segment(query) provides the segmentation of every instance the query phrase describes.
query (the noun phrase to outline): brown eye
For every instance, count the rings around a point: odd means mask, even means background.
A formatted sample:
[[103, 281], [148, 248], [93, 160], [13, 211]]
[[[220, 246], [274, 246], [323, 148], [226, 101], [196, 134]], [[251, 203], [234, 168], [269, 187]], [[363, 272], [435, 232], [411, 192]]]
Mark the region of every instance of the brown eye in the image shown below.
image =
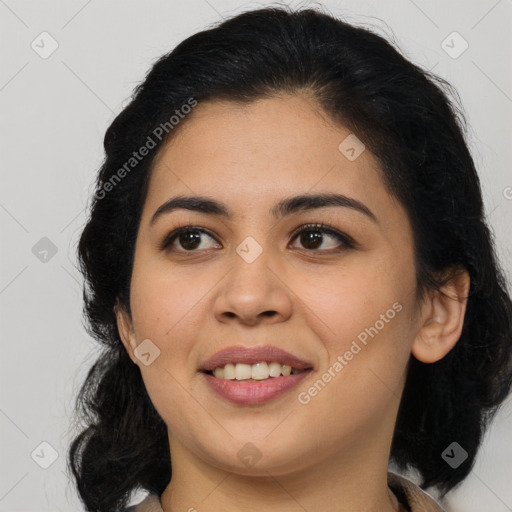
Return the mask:
[[189, 250], [194, 250], [200, 245], [201, 241], [201, 234], [197, 231], [188, 231], [180, 233], [177, 237], [179, 243], [184, 249]]
[[[205, 230], [189, 226], [180, 228], [170, 233], [163, 241], [161, 248], [170, 250], [176, 248], [171, 246], [176, 245], [175, 242], [184, 250], [181, 252], [193, 252], [199, 248], [205, 249], [209, 247], [200, 247], [203, 242], [205, 235], [212, 240], [214, 240], [212, 236], [208, 234]], [[177, 249], [179, 253], [181, 251]]]
[[303, 246], [308, 249], [317, 249], [322, 243], [325, 236], [318, 231], [310, 230], [303, 230], [299, 236], [300, 241]]
[[[314, 251], [322, 247], [323, 244], [328, 244], [327, 248], [324, 246], [319, 252], [326, 251], [338, 248], [345, 249], [354, 247], [355, 243], [352, 238], [322, 224], [314, 224], [303, 226], [294, 232], [294, 239], [299, 240], [303, 248]], [[328, 243], [329, 239], [336, 241], [333, 243]]]

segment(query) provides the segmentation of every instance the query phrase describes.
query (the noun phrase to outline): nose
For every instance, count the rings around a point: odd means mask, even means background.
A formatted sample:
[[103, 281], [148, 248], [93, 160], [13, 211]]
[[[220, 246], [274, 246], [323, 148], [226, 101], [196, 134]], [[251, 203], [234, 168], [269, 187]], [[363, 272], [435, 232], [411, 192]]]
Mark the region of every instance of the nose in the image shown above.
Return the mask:
[[264, 251], [257, 259], [249, 263], [236, 253], [233, 256], [233, 264], [230, 271], [222, 281], [215, 300], [214, 313], [218, 321], [224, 323], [234, 322], [248, 326], [254, 326], [261, 323], [270, 324], [282, 322], [290, 318], [293, 306], [292, 298], [293, 294], [282, 278], [282, 272], [279, 272], [279, 266], [275, 261], [271, 262]]

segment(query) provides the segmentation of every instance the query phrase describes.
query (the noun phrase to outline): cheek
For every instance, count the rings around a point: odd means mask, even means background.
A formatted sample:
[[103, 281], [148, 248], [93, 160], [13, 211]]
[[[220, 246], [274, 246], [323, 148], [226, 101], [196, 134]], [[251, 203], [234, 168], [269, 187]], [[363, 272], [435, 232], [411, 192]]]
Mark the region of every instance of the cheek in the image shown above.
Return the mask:
[[[371, 311], [356, 315], [339, 314], [336, 325], [338, 336], [323, 341], [328, 353], [328, 359], [318, 373], [317, 379], [307, 388], [300, 389], [299, 403], [304, 404], [304, 413], [311, 418], [325, 418], [325, 427], [335, 436], [353, 436], [354, 442], [364, 429], [370, 431], [381, 422], [399, 402], [404, 373], [410, 356], [410, 337], [411, 331], [408, 319], [407, 305], [398, 300], [383, 308], [377, 303], [371, 304]], [[382, 311], [384, 320], [380, 317]]]
[[332, 267], [321, 269], [313, 277], [304, 270], [289, 276], [294, 291], [307, 307], [303, 309], [303, 314], [308, 316], [308, 322], [314, 329], [319, 338], [339, 353], [350, 346], [350, 342], [358, 337], [362, 342], [377, 332], [389, 332], [391, 324], [395, 324], [395, 317], [399, 315], [397, 309], [403, 309], [413, 295], [415, 283], [414, 268], [410, 262], [400, 261], [393, 263], [393, 258], [379, 259], [366, 255], [358, 256], [341, 269]]
[[205, 279], [196, 279], [192, 273], [179, 272], [164, 263], [156, 262], [146, 265], [142, 261], [134, 266], [131, 285], [131, 301], [135, 330], [139, 336], [158, 339], [167, 343], [175, 336], [177, 331], [189, 324], [196, 310], [212, 285]]
[[[413, 317], [415, 282], [415, 272], [412, 259], [390, 257], [384, 258], [360, 258], [342, 272], [318, 274], [314, 288], [310, 280], [309, 285], [297, 290], [309, 307], [304, 309], [304, 314], [308, 316], [308, 323], [322, 343], [324, 352], [321, 362], [321, 372], [329, 372], [321, 380], [329, 381], [330, 392], [325, 393], [324, 400], [332, 401], [332, 406], [349, 401], [356, 408], [363, 408], [370, 401], [379, 407], [398, 385], [410, 355], [410, 350], [414, 335]], [[347, 393], [350, 389], [356, 399], [348, 399]]]
[[191, 404], [188, 383], [193, 372], [192, 367], [187, 365], [196, 340], [200, 337], [201, 322], [197, 320], [204, 312], [203, 301], [210, 287], [204, 279], [195, 279], [191, 275], [189, 280], [182, 273], [170, 270], [168, 265], [155, 262], [146, 265], [141, 257], [134, 266], [131, 284], [131, 302], [134, 327], [138, 342], [149, 338], [160, 351], [150, 366], [140, 365], [142, 377], [148, 393], [155, 408], [167, 424], [177, 431], [186, 431], [189, 424], [193, 419], [184, 414], [172, 414], [176, 410], [185, 411], [190, 410], [183, 404]]

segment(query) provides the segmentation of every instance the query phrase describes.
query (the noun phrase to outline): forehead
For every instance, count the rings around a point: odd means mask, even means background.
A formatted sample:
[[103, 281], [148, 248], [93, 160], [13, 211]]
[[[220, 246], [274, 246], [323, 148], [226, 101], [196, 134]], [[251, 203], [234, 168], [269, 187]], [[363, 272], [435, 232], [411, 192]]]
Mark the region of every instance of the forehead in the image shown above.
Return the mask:
[[[178, 151], [192, 150], [187, 159], [195, 156], [199, 160], [208, 157], [236, 162], [245, 161], [246, 167], [272, 159], [275, 166], [284, 162], [293, 164], [298, 161], [304, 164], [294, 166], [300, 169], [306, 164], [321, 164], [335, 156], [335, 161], [342, 155], [337, 147], [351, 132], [343, 126], [335, 125], [328, 115], [323, 112], [315, 100], [305, 96], [285, 95], [278, 97], [259, 99], [247, 104], [216, 100], [199, 103], [179, 127], [176, 134], [159, 154], [158, 159], [165, 158], [166, 154], [173, 153], [176, 158]], [[366, 155], [365, 162], [372, 156]]]
[[[257, 100], [246, 105], [227, 101], [209, 101], [198, 104], [166, 145], [161, 148], [155, 160], [146, 202], [148, 209], [154, 210], [171, 196], [180, 194], [193, 195], [209, 195], [226, 204], [230, 204], [233, 211], [243, 214], [250, 207], [267, 209], [281, 198], [301, 193], [338, 192], [373, 205], [372, 210], [390, 208], [392, 201], [383, 183], [382, 174], [376, 159], [347, 128], [334, 123], [320, 108], [314, 100], [301, 96], [284, 96]], [[354, 160], [353, 153], [345, 151], [351, 145], [359, 154]]]

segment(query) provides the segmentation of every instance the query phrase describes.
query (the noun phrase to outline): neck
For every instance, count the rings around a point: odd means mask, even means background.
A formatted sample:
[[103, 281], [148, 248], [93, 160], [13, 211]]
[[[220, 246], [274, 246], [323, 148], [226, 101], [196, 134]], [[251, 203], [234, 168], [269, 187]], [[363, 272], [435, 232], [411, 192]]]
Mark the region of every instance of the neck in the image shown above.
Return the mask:
[[396, 498], [387, 485], [387, 476], [389, 456], [389, 447], [382, 449], [382, 431], [371, 439], [366, 438], [362, 444], [353, 443], [350, 448], [342, 453], [333, 453], [313, 466], [305, 464], [303, 468], [281, 474], [260, 470], [257, 476], [241, 474], [220, 469], [197, 457], [175, 440], [170, 441], [174, 463], [172, 480], [160, 498], [164, 512], [190, 511], [213, 512], [225, 511], [256, 512], [263, 509], [275, 512], [295, 512], [299, 510], [321, 510], [325, 512], [352, 512], [357, 509], [369, 512], [398, 512], [402, 510]]

